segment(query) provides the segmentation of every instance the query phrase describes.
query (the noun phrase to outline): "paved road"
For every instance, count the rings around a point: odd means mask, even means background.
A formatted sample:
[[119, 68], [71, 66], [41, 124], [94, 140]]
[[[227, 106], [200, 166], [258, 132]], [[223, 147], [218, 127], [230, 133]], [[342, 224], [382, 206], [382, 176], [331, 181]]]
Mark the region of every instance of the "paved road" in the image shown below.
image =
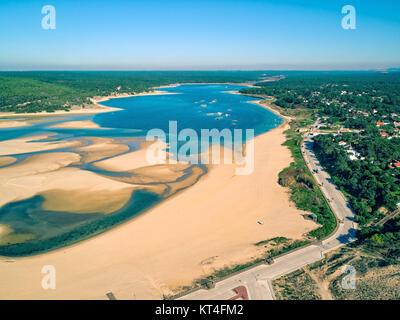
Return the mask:
[[235, 296], [233, 289], [243, 285], [247, 290], [249, 299], [260, 300], [271, 300], [275, 298], [271, 286], [271, 280], [296, 270], [306, 265], [322, 259], [324, 254], [354, 240], [355, 233], [357, 228], [354, 222], [354, 214], [343, 195], [332, 183], [330, 177], [322, 168], [315, 156], [312, 149], [313, 141], [311, 136], [307, 134], [304, 139], [302, 150], [304, 158], [309, 168], [320, 187], [326, 199], [330, 199], [329, 203], [338, 220], [343, 222], [338, 224], [338, 227], [332, 235], [317, 245], [311, 245], [282, 256], [275, 259], [274, 263], [270, 265], [259, 265], [225, 279], [219, 282], [210, 290], [200, 289], [178, 299], [188, 300], [192, 299], [205, 300], [226, 300]]

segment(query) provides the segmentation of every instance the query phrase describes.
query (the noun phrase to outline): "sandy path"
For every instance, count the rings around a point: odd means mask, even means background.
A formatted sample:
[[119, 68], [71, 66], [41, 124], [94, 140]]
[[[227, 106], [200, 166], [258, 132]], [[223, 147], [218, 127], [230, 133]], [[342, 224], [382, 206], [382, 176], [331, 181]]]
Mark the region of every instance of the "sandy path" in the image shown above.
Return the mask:
[[[256, 242], [278, 236], [283, 236], [294, 239], [316, 227], [313, 222], [303, 219], [300, 212], [291, 204], [286, 190], [277, 183], [278, 173], [290, 163], [291, 159], [290, 151], [281, 144], [286, 140], [283, 132], [285, 128], [281, 127], [257, 137], [255, 143], [255, 170], [250, 176], [234, 176], [234, 166], [220, 165], [213, 167], [208, 174], [192, 187], [164, 202], [139, 217], [96, 237], [67, 248], [37, 256], [16, 259], [4, 258], [0, 260], [0, 298], [26, 298], [105, 299], [107, 292], [112, 291], [118, 299], [151, 298], [161, 298], [163, 294], [171, 293], [170, 289], [183, 285], [190, 285], [193, 280], [211, 272], [213, 269], [244, 262], [260, 254], [261, 248], [254, 246]], [[55, 265], [57, 272], [57, 290], [46, 290], [41, 289], [41, 270], [44, 265]], [[257, 224], [261, 220], [263, 224]]]

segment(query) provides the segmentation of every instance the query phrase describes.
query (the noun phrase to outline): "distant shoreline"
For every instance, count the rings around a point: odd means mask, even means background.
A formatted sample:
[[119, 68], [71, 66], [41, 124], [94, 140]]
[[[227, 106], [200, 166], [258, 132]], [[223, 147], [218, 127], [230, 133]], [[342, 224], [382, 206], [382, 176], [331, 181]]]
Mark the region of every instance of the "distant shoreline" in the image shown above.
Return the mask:
[[120, 98], [136, 97], [140, 96], [157, 95], [175, 94], [177, 93], [172, 93], [160, 91], [156, 90], [157, 91], [139, 93], [137, 94], [124, 94], [112, 95], [100, 97], [93, 97], [89, 99], [94, 103], [94, 107], [90, 106], [86, 108], [82, 107], [72, 106], [71, 110], [67, 111], [59, 110], [52, 112], [46, 112], [46, 111], [35, 113], [14, 113], [12, 112], [0, 113], [0, 117], [23, 117], [30, 116], [28, 117], [45, 116], [72, 115], [94, 114], [101, 113], [124, 110], [123, 109], [101, 105], [99, 103], [113, 99]]
[[[228, 82], [226, 83], [180, 83], [165, 85], [160, 86], [151, 88], [153, 91], [137, 93], [138, 94], [130, 94], [126, 93], [106, 96], [95, 96], [90, 98], [94, 105], [94, 107], [90, 106], [86, 108], [77, 106], [72, 106], [71, 110], [67, 111], [61, 110], [57, 110], [53, 112], [48, 112], [44, 111], [36, 113], [26, 113], [4, 112], [0, 112], [0, 118], [7, 117], [23, 117], [30, 116], [28, 117], [47, 116], [72, 115], [78, 115], [93, 114], [124, 110], [120, 108], [110, 107], [99, 104], [100, 102], [104, 102], [113, 99], [146, 96], [160, 95], [179, 94], [174, 92], [160, 91], [159, 89], [176, 87], [182, 85], [234, 85], [243, 86], [254, 87], [254, 85], [250, 83], [232, 83]], [[12, 127], [17, 127], [15, 126], [9, 126]]]
[[[261, 99], [259, 100], [249, 101], [247, 102], [252, 103], [260, 106], [270, 111], [281, 118], [284, 122], [289, 122], [291, 121], [291, 117], [286, 116], [282, 114], [277, 110], [273, 108], [270, 105], [261, 103], [266, 100]], [[238, 91], [225, 91], [225, 93], [227, 93], [245, 96], [257, 98], [260, 98], [252, 95], [244, 94], [243, 94]]]

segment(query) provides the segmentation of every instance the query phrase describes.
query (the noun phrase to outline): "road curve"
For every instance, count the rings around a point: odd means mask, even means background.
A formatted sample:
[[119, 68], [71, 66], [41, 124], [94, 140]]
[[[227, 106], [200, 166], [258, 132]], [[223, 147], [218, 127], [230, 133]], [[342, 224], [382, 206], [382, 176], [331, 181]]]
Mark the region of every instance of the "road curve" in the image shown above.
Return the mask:
[[304, 159], [330, 206], [338, 221], [338, 225], [335, 231], [328, 237], [324, 239], [317, 244], [312, 244], [291, 252], [275, 259], [273, 264], [269, 265], [258, 265], [224, 279], [216, 283], [214, 288], [208, 290], [200, 289], [178, 298], [182, 300], [228, 300], [236, 295], [234, 289], [240, 286], [246, 287], [249, 299], [258, 300], [270, 300], [274, 299], [274, 295], [271, 284], [271, 280], [278, 278], [285, 274], [292, 272], [304, 266], [322, 259], [324, 254], [341, 246], [347, 244], [355, 239], [357, 227], [354, 221], [354, 213], [346, 199], [333, 183], [328, 173], [321, 166], [313, 151], [313, 139], [311, 134], [306, 134], [303, 141], [301, 148]]

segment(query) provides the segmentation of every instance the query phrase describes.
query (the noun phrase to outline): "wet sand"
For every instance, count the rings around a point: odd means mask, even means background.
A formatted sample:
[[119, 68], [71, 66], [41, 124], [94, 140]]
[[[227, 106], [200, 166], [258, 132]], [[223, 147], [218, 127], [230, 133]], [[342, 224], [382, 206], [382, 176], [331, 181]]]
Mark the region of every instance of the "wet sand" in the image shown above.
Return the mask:
[[0, 166], [4, 166], [14, 163], [17, 159], [14, 157], [0, 157]]
[[[58, 211], [65, 211], [65, 208], [72, 212], [86, 212], [83, 210], [88, 210], [88, 212], [104, 212], [101, 206], [106, 206], [107, 200], [102, 201], [107, 193], [109, 193], [110, 198], [114, 192], [119, 194], [120, 206], [126, 203], [129, 199], [130, 195], [123, 191], [127, 189], [131, 191], [137, 186], [131, 184], [127, 184], [109, 179], [89, 171], [66, 166], [80, 162], [80, 155], [70, 152], [54, 152], [34, 155], [19, 163], [8, 167], [0, 168], [0, 204], [2, 206], [10, 202], [22, 200], [47, 191], [52, 191], [54, 195], [64, 192], [65, 200], [60, 195], [57, 201], [50, 201], [49, 204], [44, 204], [47, 209]], [[73, 199], [79, 200], [73, 205]]]
[[[149, 162], [152, 160], [148, 158], [148, 148], [153, 148], [155, 157], [159, 156], [167, 159], [167, 153], [164, 149], [168, 146], [164, 142], [160, 141], [152, 142], [151, 141], [142, 143], [141, 148], [138, 150], [115, 157], [94, 163], [94, 165], [104, 170], [120, 172], [128, 171], [143, 167], [146, 167], [151, 165], [160, 164], [159, 162], [155, 163]], [[156, 158], [153, 159], [156, 160]]]
[[[57, 299], [106, 299], [105, 293], [112, 291], [117, 299], [161, 299], [162, 295], [176, 292], [180, 286], [189, 285], [196, 279], [210, 274], [213, 270], [246, 262], [262, 254], [262, 248], [254, 246], [256, 242], [279, 236], [295, 239], [302, 238], [303, 234], [317, 227], [314, 222], [303, 219], [302, 214], [289, 200], [288, 190], [278, 184], [278, 173], [290, 164], [291, 152], [283, 145], [285, 125], [255, 138], [255, 171], [249, 176], [236, 176], [234, 165], [215, 165], [193, 186], [161, 203], [147, 212], [105, 233], [72, 246], [36, 256], [12, 259], [0, 257], [0, 298]], [[55, 265], [57, 272], [57, 290], [43, 290], [40, 284], [42, 279], [41, 268], [45, 265]], [[64, 185], [74, 186], [80, 178], [65, 171]], [[62, 168], [54, 172], [69, 170], [74, 168]], [[115, 185], [115, 190], [121, 190], [122, 185]], [[54, 177], [45, 182], [50, 184]], [[97, 180], [93, 188], [99, 185]]]
[[85, 120], [81, 121], [67, 121], [53, 125], [49, 126], [49, 128], [56, 128], [75, 129], [96, 129], [100, 128], [100, 126], [92, 121], [88, 120]]
[[5, 155], [10, 155], [28, 153], [57, 149], [73, 147], [81, 145], [81, 141], [39, 141], [42, 140], [51, 139], [52, 135], [41, 135], [37, 136], [32, 136], [2, 141], [0, 141], [0, 156]]
[[[145, 213], [100, 235], [69, 247], [35, 256], [22, 258], [0, 258], [0, 299], [20, 298], [25, 299], [106, 299], [106, 293], [111, 291], [119, 299], [160, 299], [164, 295], [178, 292], [180, 287], [191, 285], [195, 279], [208, 275], [217, 269], [246, 262], [263, 254], [263, 249], [253, 243], [279, 236], [300, 240], [304, 234], [317, 227], [314, 222], [303, 219], [302, 214], [289, 200], [288, 190], [278, 185], [278, 173], [292, 162], [290, 151], [282, 144], [285, 140], [286, 124], [255, 138], [255, 169], [251, 175], [243, 176], [235, 175], [235, 165], [209, 165], [209, 172], [191, 187], [162, 202]], [[90, 180], [90, 190], [98, 193], [99, 197], [88, 202], [94, 204], [106, 196], [100, 190], [113, 190], [122, 195], [127, 188], [132, 188], [131, 184], [115, 181], [84, 170], [63, 167], [65, 163], [83, 160], [79, 155], [64, 154], [56, 161], [59, 167], [51, 172], [40, 173], [40, 185], [46, 185], [49, 198], [59, 199], [53, 203], [49, 199], [46, 205], [54, 210], [68, 191], [77, 202], [85, 198], [79, 193], [88, 190], [76, 188]], [[99, 167], [110, 170], [135, 172], [147, 179], [153, 179], [158, 173], [165, 178], [179, 177], [184, 166], [174, 169], [164, 165], [149, 166], [142, 148], [140, 150], [98, 162]], [[40, 285], [43, 277], [41, 270], [44, 265], [55, 265], [57, 272], [57, 290], [43, 290]], [[3, 145], [9, 153], [13, 145], [25, 150], [36, 150], [53, 147], [43, 144], [27, 143], [23, 140]], [[95, 141], [94, 145], [76, 147], [101, 154], [112, 141]], [[170, 183], [171, 188], [178, 189], [198, 181], [194, 178], [200, 174], [200, 168], [195, 168], [191, 177], [185, 182]], [[39, 175], [35, 174], [21, 177], [20, 185], [30, 185]], [[53, 164], [54, 160], [45, 157], [33, 162], [47, 166], [45, 158]], [[73, 203], [63, 203], [74, 209]], [[104, 145], [96, 147], [96, 142]], [[0, 151], [4, 150], [0, 142]]]
[[120, 143], [116, 143], [114, 139], [109, 138], [93, 137], [87, 137], [84, 139], [90, 140], [91, 144], [86, 146], [75, 148], [74, 151], [83, 152], [81, 160], [82, 163], [88, 163], [100, 160], [109, 157], [115, 156], [122, 153], [126, 152], [130, 149], [127, 145]]

